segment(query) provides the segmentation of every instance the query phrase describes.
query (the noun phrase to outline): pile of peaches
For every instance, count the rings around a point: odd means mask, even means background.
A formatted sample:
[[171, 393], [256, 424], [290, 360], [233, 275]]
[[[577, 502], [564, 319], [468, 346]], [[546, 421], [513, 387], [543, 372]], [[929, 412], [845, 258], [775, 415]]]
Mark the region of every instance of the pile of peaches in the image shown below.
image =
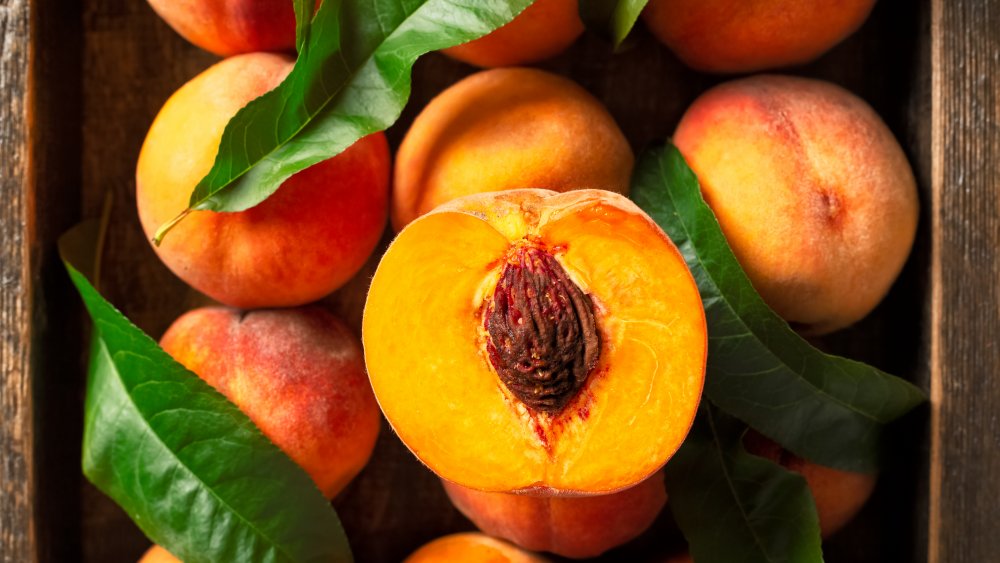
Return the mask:
[[[383, 414], [403, 443], [439, 477], [453, 504], [485, 533], [444, 537], [419, 549], [409, 561], [540, 561], [539, 551], [575, 558], [593, 557], [634, 538], [647, 528], [668, 501], [661, 470], [684, 440], [697, 411], [705, 377], [707, 334], [703, 303], [683, 257], [662, 230], [627, 197], [635, 158], [629, 144], [602, 102], [565, 77], [521, 66], [558, 54], [584, 32], [576, 0], [539, 0], [508, 25], [483, 38], [445, 51], [447, 55], [486, 69], [453, 84], [422, 109], [393, 156], [383, 133], [368, 135], [339, 155], [296, 174], [264, 203], [240, 213], [193, 212], [176, 225], [155, 252], [178, 277], [220, 304], [187, 312], [162, 336], [161, 347], [231, 400], [332, 499], [358, 474], [371, 456]], [[693, 170], [738, 260], [767, 304], [802, 334], [822, 334], [848, 326], [866, 315], [885, 295], [908, 257], [919, 213], [914, 177], [901, 148], [879, 116], [862, 100], [834, 84], [791, 76], [753, 75], [712, 87], [690, 106], [671, 137]], [[278, 85], [291, 69], [295, 24], [289, 0], [226, 2], [149, 0], [155, 10], [186, 39], [225, 58], [188, 82], [167, 101], [149, 130], [137, 165], [137, 208], [147, 237], [184, 210], [193, 187], [210, 170], [227, 121], [244, 105]], [[816, 58], [862, 24], [875, 2], [653, 0], [642, 15], [648, 28], [687, 65], [710, 73], [745, 73], [799, 64]], [[823, 536], [834, 533], [861, 507], [874, 485], [874, 477], [822, 467], [790, 455], [764, 438], [750, 437], [745, 447], [804, 475], [814, 494]], [[378, 247], [389, 218], [395, 235], [370, 282], [360, 340], [349, 326], [315, 303], [350, 280]], [[153, 547], [142, 561], [174, 561], [164, 548]]]

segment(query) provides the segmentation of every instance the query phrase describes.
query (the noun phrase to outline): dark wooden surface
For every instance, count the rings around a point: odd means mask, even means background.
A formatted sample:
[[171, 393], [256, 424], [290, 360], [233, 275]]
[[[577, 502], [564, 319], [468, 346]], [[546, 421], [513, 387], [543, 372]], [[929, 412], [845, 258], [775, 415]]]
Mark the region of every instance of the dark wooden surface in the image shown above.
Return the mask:
[[932, 451], [930, 479], [929, 563], [996, 561], [1000, 558], [1000, 388], [997, 377], [1000, 364], [1000, 141], [1000, 2], [976, 0], [934, 0], [932, 145], [933, 205], [932, 295], [931, 392], [934, 407], [931, 420]]
[[[120, 510], [79, 476], [84, 327], [77, 301], [54, 255], [55, 237], [81, 216], [95, 216], [108, 193], [114, 204], [103, 282], [105, 295], [146, 331], [156, 337], [182, 312], [205, 301], [163, 268], [143, 238], [134, 207], [134, 163], [148, 125], [169, 94], [216, 59], [179, 39], [141, 0], [33, 0], [0, 0], [0, 101], [0, 243], [0, 415], [0, 561], [134, 562], [149, 543]], [[827, 562], [995, 561], [1000, 548], [996, 525], [1000, 508], [1000, 390], [989, 379], [1000, 365], [997, 337], [1000, 298], [997, 244], [1000, 225], [1000, 53], [1000, 0], [879, 0], [869, 22], [855, 35], [816, 62], [788, 72], [835, 81], [866, 99], [887, 122], [913, 162], [921, 189], [922, 219], [914, 254], [887, 300], [859, 325], [820, 341], [821, 347], [869, 362], [934, 389], [935, 407], [899, 424], [889, 463], [874, 496], [859, 518], [826, 546]], [[448, 532], [473, 528], [450, 505], [437, 482], [385, 427], [370, 465], [335, 502], [359, 562], [398, 561], [422, 543]], [[689, 71], [639, 25], [632, 48], [614, 57], [602, 40], [586, 35], [569, 52], [540, 66], [573, 78], [606, 103], [635, 149], [669, 136], [686, 106], [704, 89], [725, 79]], [[395, 147], [419, 109], [438, 92], [475, 69], [432, 54], [416, 64], [412, 101], [388, 137]], [[641, 561], [668, 549], [677, 538], [667, 510], [648, 534], [603, 559]], [[363, 271], [326, 302], [358, 329], [365, 290], [377, 256]], [[26, 92], [29, 69], [32, 73], [30, 115]], [[29, 27], [35, 51], [28, 58]]]

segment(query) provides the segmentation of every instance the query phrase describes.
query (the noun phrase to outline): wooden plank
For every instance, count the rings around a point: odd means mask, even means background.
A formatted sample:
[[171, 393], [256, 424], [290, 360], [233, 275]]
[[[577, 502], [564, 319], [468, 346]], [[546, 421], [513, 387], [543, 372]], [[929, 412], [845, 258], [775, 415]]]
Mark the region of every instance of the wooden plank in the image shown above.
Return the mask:
[[0, 481], [0, 560], [7, 562], [33, 561], [34, 542], [33, 485], [31, 474], [33, 466], [30, 361], [31, 305], [29, 265], [29, 245], [31, 220], [30, 173], [28, 142], [28, 100], [26, 94], [29, 70], [29, 54], [30, 8], [27, 0], [9, 0], [0, 4], [0, 38], [3, 42], [0, 48], [0, 144], [3, 154], [0, 164], [0, 379]]
[[931, 451], [928, 559], [931, 563], [995, 561], [1000, 548], [996, 525], [1000, 518], [1000, 387], [995, 380], [1000, 362], [1000, 254], [997, 249], [1000, 238], [1000, 0], [934, 0], [932, 29], [933, 95], [932, 128], [933, 204], [931, 378]]
[[32, 207], [29, 254], [32, 313], [30, 363], [32, 394], [33, 472], [34, 561], [49, 563], [77, 560], [80, 549], [80, 457], [83, 413], [81, 386], [86, 372], [83, 336], [86, 332], [80, 302], [58, 257], [56, 242], [60, 235], [80, 220], [81, 86], [81, 24], [79, 3], [60, 0], [31, 0], [29, 111], [28, 133]]

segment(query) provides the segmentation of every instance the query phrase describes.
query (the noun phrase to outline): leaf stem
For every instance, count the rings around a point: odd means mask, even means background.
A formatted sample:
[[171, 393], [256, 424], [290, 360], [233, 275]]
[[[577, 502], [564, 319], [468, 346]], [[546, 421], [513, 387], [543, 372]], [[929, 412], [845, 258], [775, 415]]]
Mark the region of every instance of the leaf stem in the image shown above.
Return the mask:
[[190, 207], [188, 207], [174, 218], [160, 226], [157, 230], [152, 239], [152, 243], [156, 246], [159, 247], [165, 235], [182, 220], [194, 210]]

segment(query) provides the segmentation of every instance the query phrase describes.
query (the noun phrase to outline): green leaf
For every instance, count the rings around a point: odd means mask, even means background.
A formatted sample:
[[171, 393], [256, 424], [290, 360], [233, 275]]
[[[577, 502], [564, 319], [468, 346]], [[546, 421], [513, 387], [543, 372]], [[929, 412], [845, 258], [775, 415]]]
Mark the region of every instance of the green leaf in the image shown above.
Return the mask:
[[620, 47], [634, 26], [638, 18], [649, 0], [588, 0], [580, 2], [580, 15], [587, 27], [596, 31], [611, 40], [616, 50]]
[[[246, 105], [226, 126], [213, 167], [194, 189], [189, 204], [190, 209], [221, 211], [242, 211], [264, 201], [288, 178], [299, 171], [338, 154], [364, 136], [387, 128], [397, 120], [410, 95], [412, 66], [420, 55], [476, 39], [506, 24], [530, 4], [530, 0], [325, 0], [315, 15], [307, 39], [289, 76], [274, 90]], [[153, 240], [159, 242], [167, 231], [188, 212], [160, 227]]]
[[751, 455], [744, 450], [741, 441], [746, 429], [744, 425], [703, 403], [691, 432], [679, 450], [665, 467], [666, 483], [672, 512], [688, 543], [696, 563], [810, 563], [823, 561], [817, 512], [804, 477], [766, 459]]
[[94, 322], [84, 421], [83, 469], [88, 479], [118, 503], [152, 540], [162, 545], [185, 562], [271, 561], [352, 561], [348, 543], [335, 512], [305, 472], [268, 441], [245, 415], [207, 384], [180, 365], [101, 296], [87, 278], [95, 256], [97, 223], [84, 223], [65, 234], [59, 241], [60, 255]]
[[884, 426], [926, 400], [922, 392], [911, 384], [862, 363], [824, 354], [810, 345], [764, 304], [735, 258], [712, 211], [701, 197], [698, 181], [675, 146], [648, 150], [640, 159], [632, 185], [632, 199], [656, 221], [680, 249], [698, 285], [705, 307], [709, 333], [709, 347], [705, 394], [715, 404], [799, 456], [821, 464], [846, 470], [869, 472], [877, 469]]
[[308, 41], [308, 37], [311, 25], [311, 21], [314, 11], [316, 3], [314, 0], [292, 0], [295, 14], [296, 24], [296, 49], [300, 52], [304, 49], [304, 45]]

